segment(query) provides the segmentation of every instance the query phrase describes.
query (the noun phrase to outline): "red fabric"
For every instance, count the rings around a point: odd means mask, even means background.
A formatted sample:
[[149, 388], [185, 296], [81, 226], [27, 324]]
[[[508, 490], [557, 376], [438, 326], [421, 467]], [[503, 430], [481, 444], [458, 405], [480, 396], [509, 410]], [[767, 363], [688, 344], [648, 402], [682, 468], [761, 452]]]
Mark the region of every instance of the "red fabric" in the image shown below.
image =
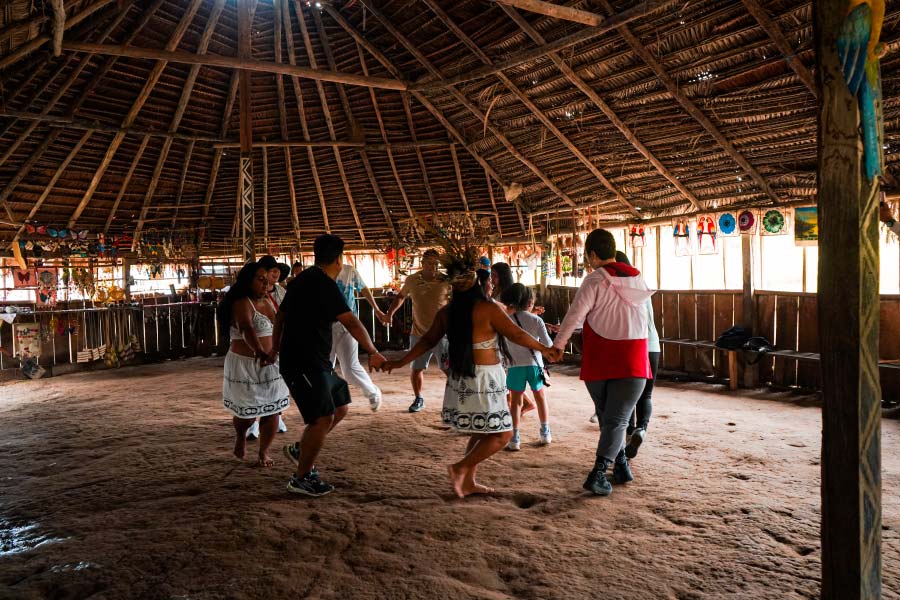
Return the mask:
[[628, 264], [620, 262], [614, 262], [603, 266], [611, 275], [621, 277], [635, 277], [640, 275], [640, 271]]
[[585, 322], [582, 335], [583, 340], [582, 359], [580, 379], [586, 381], [597, 381], [626, 378], [652, 378], [649, 360], [647, 339], [621, 340], [612, 340], [601, 337], [592, 330], [589, 325]]

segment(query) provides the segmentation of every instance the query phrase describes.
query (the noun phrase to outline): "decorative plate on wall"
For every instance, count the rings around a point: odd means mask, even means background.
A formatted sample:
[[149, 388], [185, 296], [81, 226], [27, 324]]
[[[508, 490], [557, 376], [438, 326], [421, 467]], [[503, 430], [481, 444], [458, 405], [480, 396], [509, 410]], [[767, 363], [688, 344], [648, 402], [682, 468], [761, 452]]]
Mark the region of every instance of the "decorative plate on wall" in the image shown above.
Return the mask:
[[742, 234], [751, 234], [756, 231], [757, 223], [757, 217], [754, 211], [750, 210], [744, 210], [738, 214], [738, 226]]
[[718, 220], [719, 232], [724, 236], [730, 236], [738, 234], [737, 225], [737, 220], [733, 212], [721, 213]]

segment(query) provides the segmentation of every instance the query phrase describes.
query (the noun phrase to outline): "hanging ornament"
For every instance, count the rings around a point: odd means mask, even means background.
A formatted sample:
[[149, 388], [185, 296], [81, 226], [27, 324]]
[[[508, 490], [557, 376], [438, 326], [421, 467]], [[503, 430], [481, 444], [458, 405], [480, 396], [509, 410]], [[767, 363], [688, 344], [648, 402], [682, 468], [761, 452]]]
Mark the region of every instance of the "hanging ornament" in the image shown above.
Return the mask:
[[720, 235], [727, 237], [736, 235], [738, 234], [737, 219], [734, 213], [730, 212], [720, 213], [718, 220], [718, 228]]
[[757, 216], [754, 210], [744, 210], [738, 214], [738, 226], [741, 234], [751, 234], [755, 233], [757, 225]]
[[770, 209], [762, 216], [760, 234], [763, 235], [783, 235], [787, 234], [789, 230], [788, 226], [789, 214], [787, 210], [779, 209]]
[[641, 225], [631, 225], [629, 232], [629, 236], [632, 248], [643, 248], [645, 245], [645, 228]]
[[710, 215], [700, 215], [697, 220], [697, 232], [698, 254], [704, 255], [711, 254], [715, 254], [718, 252], [717, 241], [717, 229], [714, 218]]

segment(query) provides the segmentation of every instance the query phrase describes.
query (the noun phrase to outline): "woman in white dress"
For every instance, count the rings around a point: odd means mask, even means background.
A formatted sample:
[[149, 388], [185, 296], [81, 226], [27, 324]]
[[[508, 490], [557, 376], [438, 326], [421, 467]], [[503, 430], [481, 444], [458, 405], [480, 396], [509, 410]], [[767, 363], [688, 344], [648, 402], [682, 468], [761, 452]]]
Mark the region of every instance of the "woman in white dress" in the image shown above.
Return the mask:
[[223, 383], [223, 402], [226, 409], [232, 413], [235, 432], [234, 455], [240, 459], [244, 459], [247, 430], [260, 418], [258, 465], [267, 467], [274, 463], [267, 453], [277, 429], [281, 412], [290, 405], [289, 391], [280, 374], [278, 364], [267, 364], [272, 347], [272, 334], [277, 310], [266, 294], [268, 283], [265, 268], [256, 263], [249, 263], [242, 268], [219, 308], [220, 324], [229, 326], [230, 347], [225, 360]]

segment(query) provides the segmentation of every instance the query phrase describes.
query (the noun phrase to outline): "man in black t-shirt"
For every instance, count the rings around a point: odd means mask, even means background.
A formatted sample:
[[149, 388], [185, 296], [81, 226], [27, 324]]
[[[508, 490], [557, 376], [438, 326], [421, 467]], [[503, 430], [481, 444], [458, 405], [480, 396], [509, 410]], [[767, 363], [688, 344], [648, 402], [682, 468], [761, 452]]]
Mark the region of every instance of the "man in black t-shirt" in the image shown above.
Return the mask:
[[334, 487], [320, 479], [314, 465], [327, 435], [347, 414], [351, 400], [347, 383], [334, 372], [330, 358], [332, 343], [332, 323], [339, 321], [368, 354], [370, 368], [380, 369], [386, 360], [374, 346], [365, 328], [347, 305], [335, 281], [342, 268], [344, 242], [337, 236], [321, 235], [314, 242], [315, 265], [299, 274], [287, 287], [287, 292], [279, 308], [273, 335], [273, 349], [270, 359], [280, 352], [280, 371], [306, 423], [300, 442], [283, 447], [285, 455], [297, 465], [297, 471], [288, 484], [288, 491], [311, 496], [320, 496], [333, 491]]

